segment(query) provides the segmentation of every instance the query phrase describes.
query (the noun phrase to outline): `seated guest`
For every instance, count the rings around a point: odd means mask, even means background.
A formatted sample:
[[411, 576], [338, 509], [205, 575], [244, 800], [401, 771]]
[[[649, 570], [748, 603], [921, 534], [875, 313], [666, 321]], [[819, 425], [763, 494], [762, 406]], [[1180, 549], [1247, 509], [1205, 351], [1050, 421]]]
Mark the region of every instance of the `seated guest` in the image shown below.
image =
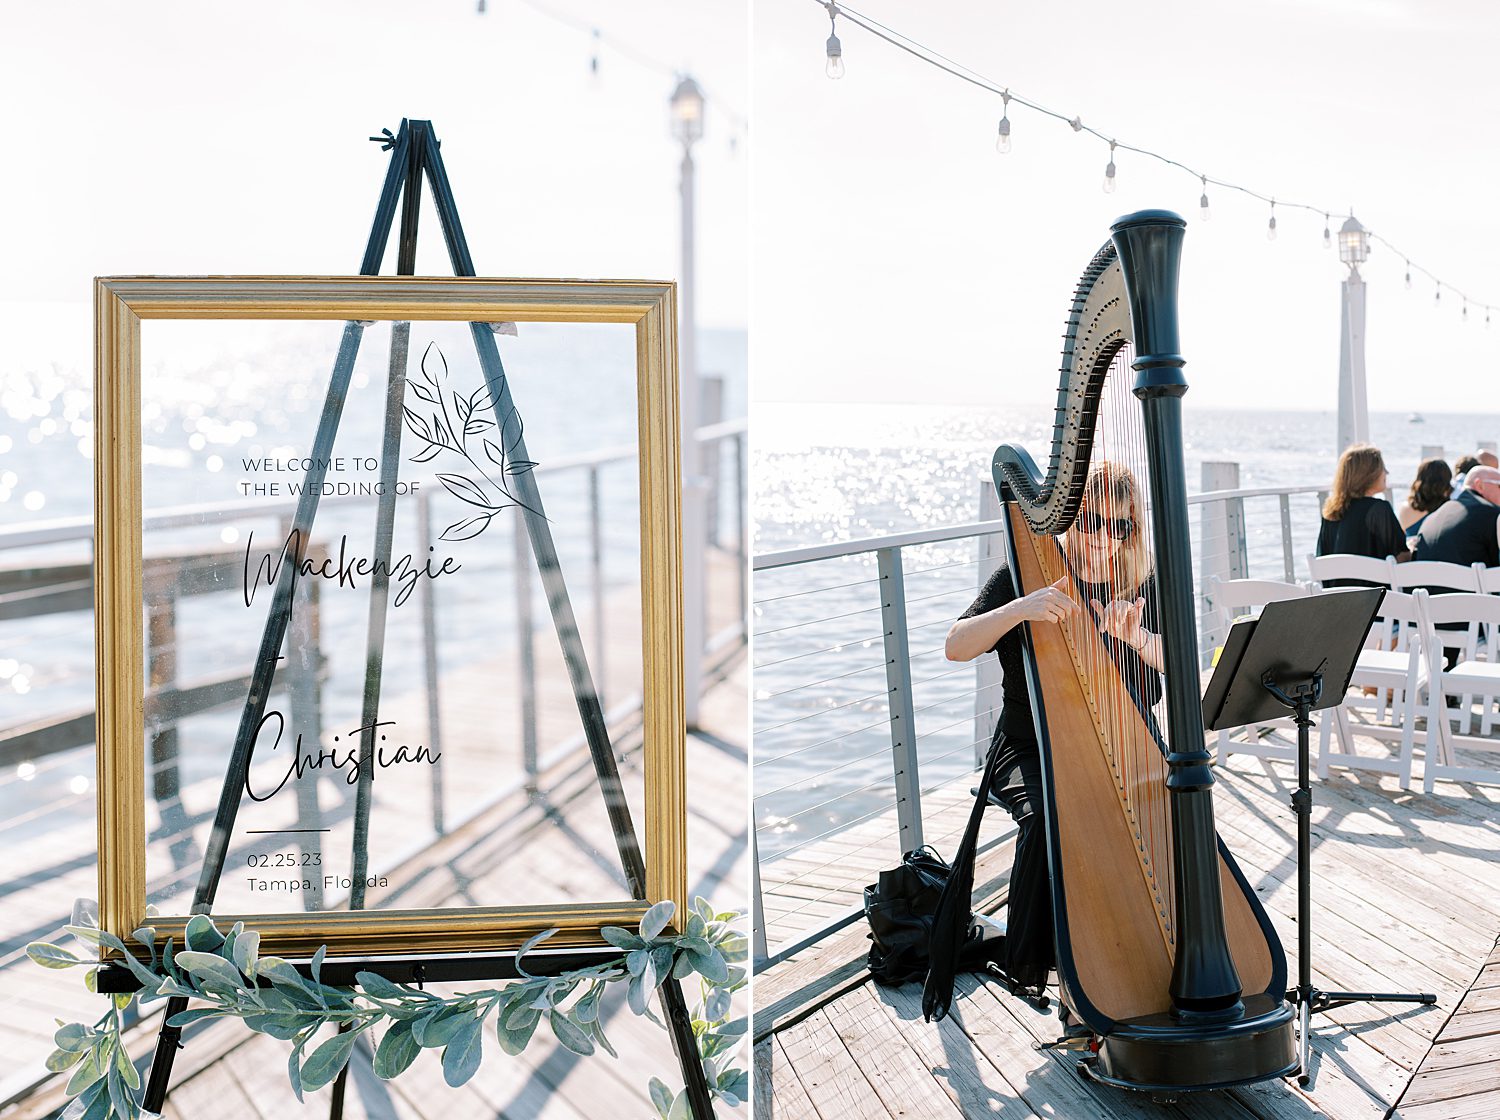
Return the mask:
[[1467, 566], [1480, 561], [1488, 567], [1500, 566], [1500, 469], [1486, 465], [1475, 465], [1466, 472], [1463, 490], [1458, 497], [1445, 503], [1424, 520], [1413, 555], [1415, 559], [1447, 562]]
[[1448, 464], [1441, 459], [1426, 459], [1420, 464], [1406, 500], [1397, 511], [1398, 520], [1408, 537], [1416, 536], [1427, 515], [1439, 508], [1451, 495], [1452, 475]]
[[1477, 455], [1470, 454], [1460, 457], [1455, 463], [1453, 469], [1452, 487], [1449, 496], [1455, 499], [1462, 493], [1467, 472], [1473, 467], [1481, 464]]
[[[1323, 507], [1321, 527], [1317, 543], [1317, 555], [1351, 554], [1382, 559], [1389, 555], [1403, 562], [1410, 558], [1405, 533], [1390, 504], [1383, 496], [1386, 489], [1388, 472], [1379, 449], [1370, 445], [1355, 445], [1346, 449], [1339, 458], [1331, 491]], [[1363, 585], [1364, 581], [1329, 580], [1327, 586]]]

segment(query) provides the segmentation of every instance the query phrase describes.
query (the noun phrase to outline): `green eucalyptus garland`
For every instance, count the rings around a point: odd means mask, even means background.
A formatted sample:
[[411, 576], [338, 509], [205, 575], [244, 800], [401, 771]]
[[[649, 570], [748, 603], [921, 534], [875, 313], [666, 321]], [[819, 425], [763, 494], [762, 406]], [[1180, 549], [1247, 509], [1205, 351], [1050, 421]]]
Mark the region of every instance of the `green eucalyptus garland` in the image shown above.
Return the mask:
[[[522, 978], [503, 986], [444, 997], [367, 972], [357, 973], [358, 988], [334, 987], [320, 982], [326, 946], [312, 956], [309, 980], [283, 958], [259, 955], [259, 933], [238, 922], [225, 934], [202, 914], [189, 920], [180, 949], [170, 939], [158, 949], [155, 929], [143, 926], [131, 936], [147, 951], [139, 957], [119, 938], [92, 925], [69, 925], [67, 931], [83, 942], [116, 951], [143, 986], [137, 993], [113, 995], [110, 1008], [92, 1025], [60, 1022], [46, 1068], [69, 1076], [64, 1120], [141, 1120], [141, 1080], [123, 1045], [124, 1013], [131, 1005], [181, 995], [203, 1004], [171, 1017], [176, 1027], [209, 1018], [238, 1017], [252, 1030], [292, 1043], [287, 1074], [296, 1096], [329, 1085], [348, 1062], [358, 1037], [379, 1027], [372, 1068], [380, 1078], [393, 1079], [409, 1067], [423, 1049], [440, 1050], [445, 1081], [454, 1088], [467, 1082], [481, 1066], [485, 1021], [494, 1015], [496, 1039], [503, 1052], [514, 1056], [526, 1049], [543, 1020], [562, 1047], [584, 1056], [602, 1050], [616, 1057], [600, 1022], [599, 1002], [607, 984], [626, 983], [629, 1009], [662, 1025], [649, 1005], [657, 987], [668, 978], [700, 977], [701, 1003], [692, 1025], [712, 1095], [733, 1108], [748, 1097], [748, 1073], [737, 1065], [748, 1024], [744, 1018], [730, 1019], [732, 996], [747, 984], [747, 940], [735, 924], [739, 912], [716, 912], [699, 897], [680, 934], [665, 935], [676, 905], [668, 900], [650, 907], [637, 931], [605, 926], [601, 936], [623, 954], [616, 960], [551, 976], [532, 975], [523, 965], [525, 955], [557, 931], [547, 930], [530, 939], [517, 953], [516, 966]], [[50, 969], [88, 966], [87, 987], [95, 991], [99, 963], [52, 943], [34, 942], [26, 950], [33, 961]], [[661, 1120], [689, 1120], [687, 1094], [652, 1077], [649, 1092]], [[319, 1029], [333, 1023], [344, 1030], [317, 1042]]]

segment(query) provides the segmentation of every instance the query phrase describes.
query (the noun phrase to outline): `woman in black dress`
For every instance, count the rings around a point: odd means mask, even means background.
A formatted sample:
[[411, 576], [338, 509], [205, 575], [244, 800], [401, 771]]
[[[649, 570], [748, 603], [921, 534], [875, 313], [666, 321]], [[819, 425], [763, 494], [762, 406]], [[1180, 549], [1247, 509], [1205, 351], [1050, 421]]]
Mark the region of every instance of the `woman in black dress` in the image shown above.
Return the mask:
[[[1387, 487], [1388, 473], [1379, 449], [1370, 445], [1355, 445], [1346, 449], [1339, 458], [1330, 494], [1324, 504], [1316, 555], [1349, 554], [1382, 559], [1392, 555], [1399, 561], [1409, 560], [1410, 553], [1406, 543], [1407, 535], [1390, 504], [1383, 496]], [[1324, 586], [1366, 585], [1362, 580], [1328, 580]]]
[[968, 934], [975, 847], [987, 791], [1009, 811], [1018, 828], [1008, 899], [1004, 969], [1014, 988], [1038, 993], [1046, 984], [1055, 956], [1038, 741], [1022, 660], [1022, 624], [1055, 625], [1081, 616], [1085, 602], [1114, 662], [1143, 705], [1152, 707], [1161, 696], [1162, 652], [1152, 563], [1147, 541], [1140, 488], [1132, 472], [1107, 461], [1092, 467], [1079, 513], [1062, 541], [1071, 574], [1054, 585], [1017, 597], [1009, 568], [1002, 565], [948, 633], [945, 650], [948, 660], [969, 661], [993, 650], [1002, 666], [1002, 704], [977, 801], [938, 910], [931, 946], [931, 965], [924, 994], [924, 1014], [941, 1019], [949, 1003], [960, 950]]

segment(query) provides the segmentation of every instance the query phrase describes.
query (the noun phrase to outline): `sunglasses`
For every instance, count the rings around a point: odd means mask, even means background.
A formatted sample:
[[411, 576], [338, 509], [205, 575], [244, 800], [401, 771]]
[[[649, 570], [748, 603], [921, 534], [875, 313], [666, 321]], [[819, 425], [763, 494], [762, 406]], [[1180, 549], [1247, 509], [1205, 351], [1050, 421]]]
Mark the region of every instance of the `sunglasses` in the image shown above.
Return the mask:
[[1135, 528], [1135, 521], [1129, 517], [1115, 518], [1105, 518], [1092, 511], [1084, 511], [1079, 515], [1076, 524], [1081, 532], [1092, 535], [1103, 529], [1115, 540], [1123, 541], [1129, 537]]

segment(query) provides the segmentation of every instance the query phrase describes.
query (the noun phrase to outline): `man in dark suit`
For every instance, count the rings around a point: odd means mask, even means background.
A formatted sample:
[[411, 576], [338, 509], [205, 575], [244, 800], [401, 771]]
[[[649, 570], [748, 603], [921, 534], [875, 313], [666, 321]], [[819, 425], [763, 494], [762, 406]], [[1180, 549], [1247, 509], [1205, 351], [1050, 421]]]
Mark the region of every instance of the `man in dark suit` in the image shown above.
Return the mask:
[[1412, 559], [1448, 562], [1466, 566], [1481, 561], [1488, 567], [1500, 566], [1500, 469], [1485, 465], [1472, 467], [1466, 474], [1463, 491], [1431, 514], [1423, 523]]

